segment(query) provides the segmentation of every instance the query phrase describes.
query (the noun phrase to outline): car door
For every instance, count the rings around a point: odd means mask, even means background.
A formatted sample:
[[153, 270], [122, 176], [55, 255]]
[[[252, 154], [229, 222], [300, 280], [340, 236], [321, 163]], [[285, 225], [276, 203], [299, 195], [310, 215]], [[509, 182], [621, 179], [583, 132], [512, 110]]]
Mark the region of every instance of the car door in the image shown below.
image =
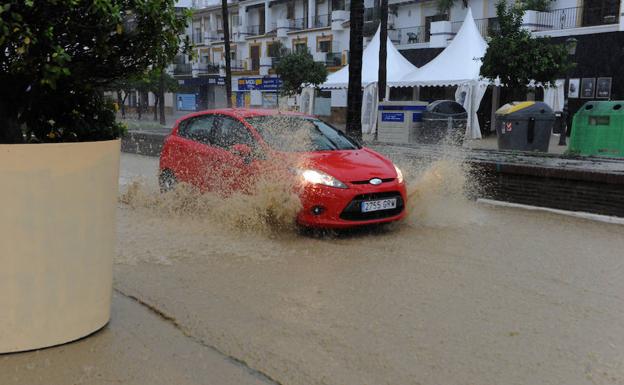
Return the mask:
[[211, 139], [215, 125], [216, 116], [212, 114], [207, 114], [190, 118], [180, 123], [177, 136], [174, 140], [177, 153], [175, 157], [178, 161], [175, 167], [175, 174], [179, 181], [186, 182], [204, 189], [211, 185], [211, 177], [210, 168], [214, 162], [215, 153], [214, 148], [211, 143]]
[[[218, 115], [215, 120], [215, 127], [212, 133], [211, 141], [215, 148], [215, 172], [222, 184], [222, 188], [226, 191], [239, 190], [247, 190], [256, 175], [258, 168], [258, 162], [257, 157], [253, 155], [257, 153], [257, 143], [245, 125], [238, 119], [234, 117], [226, 115]], [[235, 145], [246, 145], [253, 151], [249, 154], [243, 154], [236, 152]]]

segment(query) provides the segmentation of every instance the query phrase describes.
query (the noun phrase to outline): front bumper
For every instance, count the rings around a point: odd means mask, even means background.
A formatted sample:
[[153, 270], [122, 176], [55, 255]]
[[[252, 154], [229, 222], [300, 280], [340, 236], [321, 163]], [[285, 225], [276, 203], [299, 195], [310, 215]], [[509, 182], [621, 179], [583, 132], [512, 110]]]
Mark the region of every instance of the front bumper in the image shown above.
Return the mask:
[[[320, 185], [306, 185], [301, 188], [300, 195], [303, 208], [298, 215], [297, 221], [300, 225], [308, 227], [333, 228], [346, 228], [390, 222], [400, 220], [405, 216], [406, 192], [404, 183], [400, 184], [395, 180], [375, 186], [370, 184], [348, 184], [347, 190]], [[396, 209], [383, 210], [366, 213], [361, 213], [361, 202], [365, 201], [382, 199], [397, 198], [397, 205]]]

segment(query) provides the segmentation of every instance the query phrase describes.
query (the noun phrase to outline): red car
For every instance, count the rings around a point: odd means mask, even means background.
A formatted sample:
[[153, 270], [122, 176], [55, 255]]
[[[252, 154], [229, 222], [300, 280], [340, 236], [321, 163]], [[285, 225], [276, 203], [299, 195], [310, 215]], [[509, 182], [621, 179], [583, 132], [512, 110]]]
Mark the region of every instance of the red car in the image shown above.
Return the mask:
[[401, 171], [388, 159], [373, 150], [363, 147], [333, 127], [316, 118], [300, 114], [257, 109], [220, 109], [204, 111], [186, 116], [178, 121], [165, 141], [161, 155], [159, 181], [162, 190], [168, 190], [178, 182], [190, 183], [203, 190], [222, 189], [244, 189], [248, 182], [278, 164], [279, 177], [293, 179], [303, 207], [296, 218], [299, 224], [307, 227], [344, 228], [395, 221], [405, 216], [406, 189]]

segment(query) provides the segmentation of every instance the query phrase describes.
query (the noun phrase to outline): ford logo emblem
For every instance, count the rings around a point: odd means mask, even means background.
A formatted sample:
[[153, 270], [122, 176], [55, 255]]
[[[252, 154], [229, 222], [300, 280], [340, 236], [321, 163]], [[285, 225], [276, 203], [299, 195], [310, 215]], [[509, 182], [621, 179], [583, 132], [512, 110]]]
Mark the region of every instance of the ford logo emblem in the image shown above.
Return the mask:
[[382, 183], [382, 180], [378, 178], [374, 178], [369, 181], [370, 183], [370, 184], [374, 185], [378, 185]]

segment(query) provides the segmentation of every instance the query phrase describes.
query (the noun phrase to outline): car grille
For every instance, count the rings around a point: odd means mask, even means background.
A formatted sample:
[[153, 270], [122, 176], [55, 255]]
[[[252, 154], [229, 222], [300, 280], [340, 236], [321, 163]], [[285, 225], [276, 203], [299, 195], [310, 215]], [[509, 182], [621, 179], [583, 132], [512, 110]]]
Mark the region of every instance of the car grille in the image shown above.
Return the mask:
[[[359, 185], [368, 184], [370, 183], [370, 179], [366, 180], [352, 181], [349, 183]], [[391, 182], [395, 180], [395, 178], [384, 178], [386, 179], [381, 179], [382, 183], [386, 183]], [[371, 179], [373, 179], [372, 177]]]
[[[362, 194], [355, 197], [340, 214], [340, 218], [346, 220], [362, 221], [387, 218], [400, 214], [404, 208], [404, 202], [400, 193], [396, 191], [391, 192]], [[376, 211], [364, 213], [361, 212], [361, 203], [365, 201], [384, 199], [388, 198], [397, 198], [397, 207], [393, 209]]]

